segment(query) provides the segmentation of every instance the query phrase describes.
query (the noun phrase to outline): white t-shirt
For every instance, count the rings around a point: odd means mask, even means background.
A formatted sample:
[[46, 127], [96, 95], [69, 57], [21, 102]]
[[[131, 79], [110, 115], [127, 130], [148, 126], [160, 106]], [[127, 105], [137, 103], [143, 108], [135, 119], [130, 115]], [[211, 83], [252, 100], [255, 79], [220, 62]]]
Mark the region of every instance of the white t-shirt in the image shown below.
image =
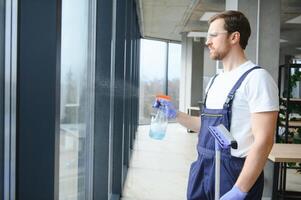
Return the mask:
[[[279, 109], [278, 88], [271, 76], [265, 69], [255, 69], [249, 73], [236, 91], [232, 106], [232, 115], [230, 131], [233, 136], [237, 141], [238, 145], [238, 149], [231, 149], [231, 155], [238, 157], [243, 157], [247, 156], [249, 150], [254, 140], [251, 130], [251, 113], [271, 111], [278, 111]], [[257, 66], [250, 61], [248, 61], [237, 68], [229, 72], [223, 72], [216, 77], [213, 84], [209, 90], [206, 102], [207, 109], [222, 109], [228, 94], [234, 85], [243, 74], [245, 72], [255, 66]], [[207, 87], [207, 91], [211, 81], [211, 80]]]

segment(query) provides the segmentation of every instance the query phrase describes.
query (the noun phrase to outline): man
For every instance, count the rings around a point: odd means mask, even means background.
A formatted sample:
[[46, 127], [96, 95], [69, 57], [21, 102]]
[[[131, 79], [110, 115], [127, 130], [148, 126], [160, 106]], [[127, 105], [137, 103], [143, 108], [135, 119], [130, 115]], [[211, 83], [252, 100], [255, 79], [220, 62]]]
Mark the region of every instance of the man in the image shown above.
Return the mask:
[[186, 127], [199, 133], [199, 139], [197, 147], [198, 153], [198, 158], [191, 166], [187, 194], [187, 199], [192, 200], [199, 200], [214, 199], [214, 174], [215, 170], [214, 155], [215, 148], [214, 143], [214, 139], [208, 131], [208, 126], [212, 126], [223, 124], [230, 132], [237, 141], [238, 145], [238, 149], [222, 150], [221, 161], [221, 181], [220, 190], [221, 200], [238, 200], [242, 199], [259, 200], [262, 196], [264, 182], [263, 177], [263, 169], [273, 144], [275, 130], [279, 107], [277, 86], [267, 71], [257, 66], [247, 59], [243, 50], [246, 48], [251, 31], [248, 19], [240, 11], [226, 11], [213, 16], [209, 21], [209, 29], [206, 44], [209, 49], [211, 59], [222, 61], [223, 67], [223, 72], [212, 78], [207, 88], [202, 113], [200, 117], [193, 117], [181, 112], [177, 112], [169, 102], [161, 101], [157, 102], [156, 107], [165, 104], [166, 113], [170, 118], [175, 117], [179, 123]]

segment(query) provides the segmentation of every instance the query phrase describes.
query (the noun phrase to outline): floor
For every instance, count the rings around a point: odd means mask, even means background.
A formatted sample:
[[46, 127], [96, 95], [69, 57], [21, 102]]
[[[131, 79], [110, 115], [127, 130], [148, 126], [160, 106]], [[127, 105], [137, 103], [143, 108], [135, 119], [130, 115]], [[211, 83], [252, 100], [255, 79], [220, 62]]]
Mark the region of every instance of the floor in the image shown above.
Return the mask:
[[186, 191], [189, 168], [191, 163], [196, 157], [196, 150], [195, 150], [197, 139], [197, 134], [187, 133], [185, 128], [175, 123], [173, 123], [168, 125], [166, 135], [163, 140], [158, 140], [152, 139], [148, 136], [149, 126], [140, 126], [138, 132], [135, 142], [134, 150], [132, 156], [131, 162], [124, 188], [122, 200], [181, 200], [186, 199], [185, 195]]
[[[186, 129], [176, 123], [173, 123], [168, 125], [166, 136], [163, 140], [156, 140], [152, 139], [148, 136], [149, 126], [139, 126], [126, 181], [125, 184], [121, 200], [185, 200], [186, 189], [190, 164], [196, 159], [196, 152], [197, 134], [193, 133], [187, 133]], [[287, 188], [301, 191], [301, 174], [297, 174], [295, 170], [288, 173], [288, 179]]]

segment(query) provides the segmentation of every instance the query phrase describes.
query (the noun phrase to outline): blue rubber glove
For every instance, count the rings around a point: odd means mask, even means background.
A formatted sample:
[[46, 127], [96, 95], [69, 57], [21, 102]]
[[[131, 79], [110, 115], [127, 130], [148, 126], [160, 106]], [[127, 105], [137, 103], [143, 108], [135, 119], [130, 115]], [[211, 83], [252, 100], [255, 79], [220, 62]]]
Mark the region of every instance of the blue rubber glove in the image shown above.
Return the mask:
[[176, 118], [177, 112], [172, 103], [172, 102], [162, 99], [157, 99], [153, 105], [154, 108], [156, 108], [164, 110], [164, 112], [167, 118], [170, 119]]
[[155, 108], [160, 108], [160, 106], [163, 110], [163, 107], [160, 102], [160, 101], [156, 99], [152, 107]]
[[247, 193], [246, 192], [242, 192], [238, 187], [234, 185], [231, 190], [224, 194], [220, 199], [221, 200], [244, 200], [247, 195]]

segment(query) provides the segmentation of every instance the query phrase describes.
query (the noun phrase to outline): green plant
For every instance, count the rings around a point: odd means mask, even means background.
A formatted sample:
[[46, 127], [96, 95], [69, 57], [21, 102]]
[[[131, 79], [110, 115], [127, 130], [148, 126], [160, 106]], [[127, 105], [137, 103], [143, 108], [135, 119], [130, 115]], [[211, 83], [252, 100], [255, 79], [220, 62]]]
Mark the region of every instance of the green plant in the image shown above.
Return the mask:
[[[289, 85], [288, 92], [286, 89], [283, 93], [283, 97], [288, 97], [293, 98], [292, 94], [293, 88], [297, 87], [297, 82], [301, 82], [301, 72], [297, 70], [296, 70], [294, 74], [290, 77], [289, 81]], [[301, 114], [301, 104], [290, 104], [289, 109], [286, 109], [287, 107], [286, 102], [282, 101], [279, 106], [285, 109], [281, 109], [280, 108], [279, 117], [281, 120], [285, 120], [285, 112], [292, 113], [296, 113]], [[297, 128], [295, 129], [288, 129], [287, 131], [289, 142], [290, 143], [301, 143], [301, 128]], [[301, 173], [301, 163], [287, 163], [288, 167], [295, 168], [297, 171], [297, 173]], [[283, 143], [285, 142], [285, 131], [284, 133], [280, 138], [280, 142]], [[292, 120], [297, 120], [295, 119], [289, 119]]]

